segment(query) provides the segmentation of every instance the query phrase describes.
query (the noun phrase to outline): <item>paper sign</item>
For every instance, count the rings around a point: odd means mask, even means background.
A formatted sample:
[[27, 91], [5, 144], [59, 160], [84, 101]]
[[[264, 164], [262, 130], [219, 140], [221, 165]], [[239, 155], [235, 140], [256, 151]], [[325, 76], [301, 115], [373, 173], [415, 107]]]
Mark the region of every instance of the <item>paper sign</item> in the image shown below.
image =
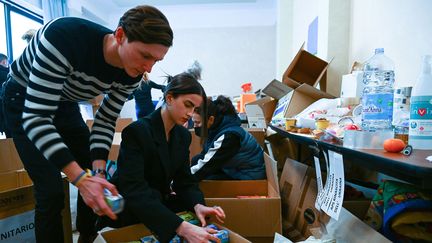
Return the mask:
[[340, 212], [342, 207], [344, 192], [345, 181], [344, 180], [344, 174], [343, 159], [342, 155], [333, 151], [329, 151], [330, 173], [331, 174], [329, 191], [327, 195], [324, 208], [322, 205], [322, 210], [328, 214], [328, 215], [336, 220], [338, 220]]
[[5, 218], [0, 220], [0, 243], [11, 243], [22, 242], [31, 243], [36, 242], [35, 235], [35, 230], [34, 219], [35, 211], [31, 210], [24, 213]]
[[323, 184], [321, 174], [320, 162], [318, 157], [314, 156], [315, 168], [316, 175], [317, 181], [317, 187], [318, 191], [317, 198], [315, 202], [315, 208], [319, 210], [321, 206], [321, 201], [323, 200], [319, 198], [322, 194], [323, 188]]
[[[330, 184], [329, 181], [330, 173], [327, 173], [326, 183], [320, 193], [318, 193], [317, 198], [315, 204], [316, 209], [320, 210], [325, 200], [328, 193]], [[325, 152], [323, 153], [326, 165], [327, 172], [330, 172], [329, 161], [327, 157], [327, 155]], [[321, 179], [321, 174], [320, 177]]]

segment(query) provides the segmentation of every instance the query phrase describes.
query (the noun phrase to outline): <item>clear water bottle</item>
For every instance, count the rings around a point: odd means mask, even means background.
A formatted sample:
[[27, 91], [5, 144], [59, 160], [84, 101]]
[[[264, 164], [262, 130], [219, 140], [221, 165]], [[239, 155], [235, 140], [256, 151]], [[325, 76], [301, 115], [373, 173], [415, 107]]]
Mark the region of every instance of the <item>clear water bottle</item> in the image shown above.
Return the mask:
[[432, 66], [431, 68], [432, 61], [432, 56], [427, 55], [423, 57], [423, 62], [420, 74], [413, 88], [412, 93], [410, 109], [409, 144], [415, 149], [432, 149]]
[[386, 130], [392, 128], [393, 106], [394, 88], [393, 90], [394, 82], [394, 65], [393, 61], [384, 55], [384, 48], [377, 48], [375, 51], [375, 55], [370, 58], [364, 65], [363, 83], [365, 84], [362, 95], [362, 129], [367, 131]]

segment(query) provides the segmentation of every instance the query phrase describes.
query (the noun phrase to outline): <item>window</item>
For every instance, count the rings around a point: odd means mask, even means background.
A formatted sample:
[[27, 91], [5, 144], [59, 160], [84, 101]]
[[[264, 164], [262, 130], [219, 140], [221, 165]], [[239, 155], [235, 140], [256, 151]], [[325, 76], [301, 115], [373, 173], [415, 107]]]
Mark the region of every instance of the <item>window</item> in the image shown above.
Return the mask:
[[27, 42], [21, 38], [24, 33], [30, 29], [33, 29], [38, 30], [42, 25], [42, 24], [28, 17], [13, 11], [11, 11], [10, 16], [11, 21], [10, 22], [12, 31], [12, 48], [13, 58], [15, 59], [19, 57], [27, 45]]
[[41, 10], [25, 1], [20, 1], [0, 0], [0, 52], [6, 54], [8, 57], [10, 62], [19, 57], [27, 44], [26, 41], [21, 39], [22, 35], [29, 29], [39, 29], [43, 23], [42, 14], [36, 12], [41, 12]]
[[7, 55], [7, 49], [6, 40], [7, 42], [6, 35], [5, 20], [4, 9], [4, 5], [2, 4], [0, 4], [0, 41], [0, 53]]

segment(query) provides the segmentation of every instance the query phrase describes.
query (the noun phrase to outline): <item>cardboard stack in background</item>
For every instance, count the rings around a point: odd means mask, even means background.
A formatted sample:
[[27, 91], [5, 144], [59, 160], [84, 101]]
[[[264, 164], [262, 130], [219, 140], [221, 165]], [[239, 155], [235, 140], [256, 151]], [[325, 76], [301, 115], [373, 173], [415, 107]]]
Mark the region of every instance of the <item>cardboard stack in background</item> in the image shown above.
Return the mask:
[[[311, 235], [310, 229], [320, 227], [322, 221], [325, 225], [329, 221], [329, 217], [323, 213], [319, 212], [314, 206], [317, 195], [317, 186], [315, 169], [302, 163], [287, 158], [280, 180], [280, 185], [282, 205], [283, 234], [293, 241], [298, 241], [303, 240]], [[356, 224], [363, 227], [363, 223], [358, 219], [363, 219], [370, 204], [370, 200], [355, 200], [353, 201], [344, 201], [343, 207], [354, 215], [349, 215], [345, 212], [339, 217], [356, 217], [350, 221], [355, 221]], [[374, 237], [380, 234], [371, 228], [367, 233]], [[362, 235], [358, 235], [360, 240]], [[323, 175], [323, 181], [326, 175]]]
[[[325, 61], [305, 51], [302, 46], [287, 69], [284, 73], [282, 78], [282, 82], [275, 80], [271, 81], [262, 91], [269, 96], [247, 104], [245, 107], [248, 118], [249, 127], [266, 127], [266, 124], [269, 124], [273, 116], [278, 114], [282, 117], [291, 117], [296, 115], [302, 111], [312, 103], [321, 98], [335, 98], [332, 95], [325, 93], [326, 87], [326, 72], [329, 64]], [[320, 90], [315, 88], [320, 83]]]
[[[207, 206], [221, 206], [224, 210], [226, 215], [225, 226], [254, 242], [273, 242], [275, 232], [281, 233], [282, 228], [281, 213], [281, 201], [278, 182], [277, 179], [276, 162], [270, 158], [266, 153], [265, 160], [267, 180], [233, 181], [226, 180], [226, 181], [207, 180], [200, 182], [200, 187], [204, 194]], [[265, 198], [237, 198], [237, 196], [265, 196]]]
[[[108, 243], [129, 242], [140, 242], [139, 240], [143, 237], [148, 236], [152, 234], [149, 229], [148, 229], [142, 224], [136, 224], [129, 226], [121, 228], [103, 232], [102, 231], [101, 235], [96, 238], [95, 243]], [[250, 242], [238, 234], [234, 232], [227, 228], [217, 225], [220, 228], [227, 230], [229, 233], [229, 242], [232, 243], [250, 243]]]
[[[24, 169], [12, 139], [0, 139], [0, 224], [2, 231], [2, 237], [5, 236], [5, 240], [9, 242], [22, 242], [25, 237], [30, 243], [36, 240], [34, 238], [30, 239], [26, 237], [34, 237], [34, 212], [35, 204], [33, 192], [33, 184], [27, 173]], [[64, 236], [64, 242], [68, 243], [72, 243], [72, 235], [71, 218], [69, 196], [69, 183], [65, 178], [63, 184], [65, 195], [65, 207], [62, 212]]]

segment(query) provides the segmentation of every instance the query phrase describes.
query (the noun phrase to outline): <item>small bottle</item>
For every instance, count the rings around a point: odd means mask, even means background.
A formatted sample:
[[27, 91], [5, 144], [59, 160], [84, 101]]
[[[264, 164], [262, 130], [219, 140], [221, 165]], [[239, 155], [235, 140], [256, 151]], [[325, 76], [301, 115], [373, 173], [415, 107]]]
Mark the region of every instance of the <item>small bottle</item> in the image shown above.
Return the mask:
[[392, 128], [393, 105], [394, 66], [393, 61], [384, 55], [384, 48], [377, 48], [374, 55], [364, 64], [363, 82], [365, 85], [362, 95], [362, 128], [367, 131], [386, 130]]
[[412, 91], [411, 99], [409, 133], [409, 144], [415, 149], [432, 149], [432, 72], [431, 68], [432, 60], [432, 55], [427, 55], [423, 57], [421, 72]]

